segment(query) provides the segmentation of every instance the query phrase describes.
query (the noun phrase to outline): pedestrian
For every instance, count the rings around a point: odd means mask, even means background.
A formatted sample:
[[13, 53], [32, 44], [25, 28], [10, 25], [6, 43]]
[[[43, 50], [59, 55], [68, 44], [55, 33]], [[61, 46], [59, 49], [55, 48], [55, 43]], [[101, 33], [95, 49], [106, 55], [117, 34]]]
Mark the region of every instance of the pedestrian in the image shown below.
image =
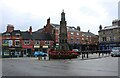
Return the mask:
[[41, 60], [43, 58], [40, 56], [38, 56], [38, 60]]
[[53, 49], [48, 48], [50, 49], [47, 49], [47, 60], [50, 60], [50, 57], [49, 52]]

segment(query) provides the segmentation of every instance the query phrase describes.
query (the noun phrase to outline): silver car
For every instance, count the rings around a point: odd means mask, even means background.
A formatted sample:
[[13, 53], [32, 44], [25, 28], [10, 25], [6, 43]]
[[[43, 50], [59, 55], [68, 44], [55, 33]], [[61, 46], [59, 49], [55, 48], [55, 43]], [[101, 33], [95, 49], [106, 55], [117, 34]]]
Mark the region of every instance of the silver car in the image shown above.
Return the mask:
[[120, 56], [120, 47], [113, 47], [111, 53], [112, 58], [113, 57], [118, 56]]

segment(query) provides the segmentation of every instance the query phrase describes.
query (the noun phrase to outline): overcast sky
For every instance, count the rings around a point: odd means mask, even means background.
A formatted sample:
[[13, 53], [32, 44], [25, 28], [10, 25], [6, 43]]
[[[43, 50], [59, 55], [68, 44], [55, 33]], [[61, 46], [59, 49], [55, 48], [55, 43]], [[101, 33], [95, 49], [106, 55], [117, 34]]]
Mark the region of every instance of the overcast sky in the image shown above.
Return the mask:
[[58, 24], [60, 24], [61, 16], [62, 9], [64, 9], [65, 14], [66, 12], [66, 17], [67, 25], [76, 27], [79, 26], [81, 27], [81, 31], [85, 31], [91, 30], [89, 31], [95, 34], [98, 34], [99, 26], [100, 24], [104, 26], [108, 26], [111, 25], [112, 21], [113, 20], [118, 18], [118, 1], [120, 0], [0, 0], [0, 32], [5, 32], [7, 24], [13, 24], [16, 30], [18, 30], [25, 31], [29, 29], [29, 26], [32, 26], [33, 30], [33, 31], [37, 31], [38, 29], [43, 28], [44, 24], [45, 26], [47, 22], [47, 20], [50, 16], [51, 22], [51, 23]]

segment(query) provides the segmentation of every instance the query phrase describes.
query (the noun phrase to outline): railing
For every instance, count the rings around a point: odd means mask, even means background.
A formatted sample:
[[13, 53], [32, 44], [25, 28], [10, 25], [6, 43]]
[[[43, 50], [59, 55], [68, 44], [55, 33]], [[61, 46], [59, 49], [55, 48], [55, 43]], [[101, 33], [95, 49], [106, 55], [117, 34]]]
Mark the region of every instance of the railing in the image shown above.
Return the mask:
[[82, 51], [80, 52], [82, 56], [82, 59], [86, 58], [84, 57], [88, 58], [89, 56], [89, 54], [97, 53], [96, 54], [98, 53], [98, 57], [102, 56], [101, 55], [101, 53], [103, 57], [105, 53], [106, 55], [109, 54], [109, 56], [111, 51], [107, 50], [85, 50], [87, 51]]

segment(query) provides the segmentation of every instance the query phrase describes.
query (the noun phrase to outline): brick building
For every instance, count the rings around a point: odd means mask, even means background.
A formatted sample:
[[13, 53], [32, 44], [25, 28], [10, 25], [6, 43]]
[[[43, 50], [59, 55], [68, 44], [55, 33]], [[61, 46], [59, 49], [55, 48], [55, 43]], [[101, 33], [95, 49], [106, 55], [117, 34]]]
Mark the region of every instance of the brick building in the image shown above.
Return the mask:
[[37, 51], [42, 50], [46, 51], [46, 49], [50, 48], [52, 46], [53, 42], [53, 40], [50, 34], [48, 33], [40, 33], [36, 31], [37, 32], [32, 32], [32, 28], [31, 25], [28, 31], [26, 31], [14, 30], [14, 26], [8, 25], [7, 27], [7, 31], [3, 33], [2, 34], [2, 56], [5, 57], [13, 57], [18, 55], [21, 56], [33, 56], [34, 51]]
[[[98, 36], [92, 33], [88, 30], [88, 32], [85, 32], [81, 31], [79, 26], [76, 27], [78, 28], [76, 28], [72, 26], [67, 26], [67, 41], [70, 45], [72, 49], [73, 48], [83, 49], [83, 45], [84, 47], [84, 48], [88, 45], [92, 47], [90, 48], [91, 50], [98, 49], [98, 48], [94, 46], [98, 45]], [[50, 33], [51, 34], [53, 38], [55, 43], [59, 43], [60, 26], [59, 24], [54, 24], [50, 23], [50, 19], [51, 18], [47, 19], [47, 23], [45, 27], [44, 25], [44, 28], [38, 30], [38, 32], [45, 33]]]

